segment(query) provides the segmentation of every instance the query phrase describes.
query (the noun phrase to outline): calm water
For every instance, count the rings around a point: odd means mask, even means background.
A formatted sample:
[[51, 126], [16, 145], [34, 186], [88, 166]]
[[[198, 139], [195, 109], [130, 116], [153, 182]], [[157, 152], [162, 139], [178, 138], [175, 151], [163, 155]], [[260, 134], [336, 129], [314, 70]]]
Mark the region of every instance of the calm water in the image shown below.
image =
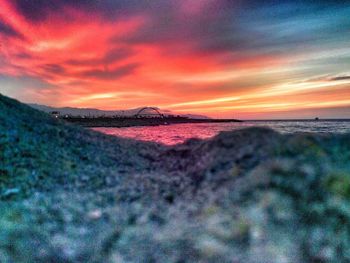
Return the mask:
[[164, 126], [129, 127], [127, 128], [97, 128], [93, 129], [103, 133], [116, 136], [132, 138], [140, 140], [157, 142], [169, 145], [181, 143], [190, 138], [209, 138], [215, 136], [221, 131], [230, 131], [255, 126], [260, 126], [269, 127], [283, 133], [306, 132], [333, 133], [343, 133], [350, 132], [350, 121], [271, 121], [257, 122], [227, 123], [213, 123], [191, 124], [180, 124]]

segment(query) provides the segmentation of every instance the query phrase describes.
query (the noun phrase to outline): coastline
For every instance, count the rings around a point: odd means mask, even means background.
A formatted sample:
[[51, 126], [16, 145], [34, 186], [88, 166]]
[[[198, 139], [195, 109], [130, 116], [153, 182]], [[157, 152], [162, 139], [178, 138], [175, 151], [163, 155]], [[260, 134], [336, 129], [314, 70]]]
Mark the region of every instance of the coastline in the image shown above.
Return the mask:
[[111, 127], [118, 128], [126, 127], [143, 126], [150, 126], [169, 125], [173, 124], [194, 123], [217, 123], [240, 122], [244, 122], [236, 119], [195, 119], [183, 118], [179, 117], [179, 118], [174, 117], [168, 118], [167, 117], [161, 118], [138, 118], [134, 117], [124, 118], [112, 118], [107, 117], [99, 118], [89, 118], [71, 117], [69, 118], [63, 118], [64, 121], [78, 125], [83, 127], [94, 128], [98, 128], [102, 127], [111, 128]]

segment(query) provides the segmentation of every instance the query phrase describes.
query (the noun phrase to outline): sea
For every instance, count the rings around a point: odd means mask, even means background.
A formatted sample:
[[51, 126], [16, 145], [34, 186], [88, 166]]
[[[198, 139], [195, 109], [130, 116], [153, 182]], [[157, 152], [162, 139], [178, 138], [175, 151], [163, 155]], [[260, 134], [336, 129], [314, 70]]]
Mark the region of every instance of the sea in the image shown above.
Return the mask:
[[167, 145], [171, 145], [180, 144], [191, 138], [207, 139], [213, 137], [222, 131], [232, 131], [249, 127], [268, 127], [282, 133], [295, 133], [299, 132], [320, 133], [350, 133], [350, 120], [338, 120], [316, 121], [294, 120], [292, 121], [250, 121], [226, 123], [209, 123], [177, 124], [157, 126], [146, 126], [117, 128], [94, 128], [94, 130], [110, 135], [121, 137], [131, 138], [144, 141], [151, 141]]

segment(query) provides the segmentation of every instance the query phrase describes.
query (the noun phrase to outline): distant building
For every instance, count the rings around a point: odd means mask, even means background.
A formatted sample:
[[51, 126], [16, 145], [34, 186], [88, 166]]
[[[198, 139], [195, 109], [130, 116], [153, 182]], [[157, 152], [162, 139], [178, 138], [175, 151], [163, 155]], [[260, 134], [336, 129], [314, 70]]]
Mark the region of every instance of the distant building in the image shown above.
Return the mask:
[[53, 116], [55, 118], [59, 118], [60, 116], [60, 112], [58, 111], [53, 111], [49, 113], [52, 115], [50, 116]]

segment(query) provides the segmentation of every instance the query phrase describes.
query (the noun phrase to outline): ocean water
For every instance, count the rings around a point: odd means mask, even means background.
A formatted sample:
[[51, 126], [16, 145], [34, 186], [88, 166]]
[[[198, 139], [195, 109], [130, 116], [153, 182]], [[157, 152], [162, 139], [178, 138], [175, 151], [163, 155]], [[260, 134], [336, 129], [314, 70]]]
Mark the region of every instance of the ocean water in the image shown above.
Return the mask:
[[116, 128], [94, 128], [94, 130], [107, 134], [115, 136], [131, 138], [146, 141], [152, 141], [168, 145], [172, 145], [182, 143], [191, 138], [199, 138], [204, 139], [213, 137], [222, 131], [231, 131], [244, 128], [257, 126], [261, 127], [269, 127], [279, 132], [284, 133], [306, 132], [319, 133], [346, 133], [350, 132], [350, 120], [345, 121], [248, 121], [240, 123], [210, 123], [188, 124], [178, 124], [163, 126], [148, 126], [138, 127]]

